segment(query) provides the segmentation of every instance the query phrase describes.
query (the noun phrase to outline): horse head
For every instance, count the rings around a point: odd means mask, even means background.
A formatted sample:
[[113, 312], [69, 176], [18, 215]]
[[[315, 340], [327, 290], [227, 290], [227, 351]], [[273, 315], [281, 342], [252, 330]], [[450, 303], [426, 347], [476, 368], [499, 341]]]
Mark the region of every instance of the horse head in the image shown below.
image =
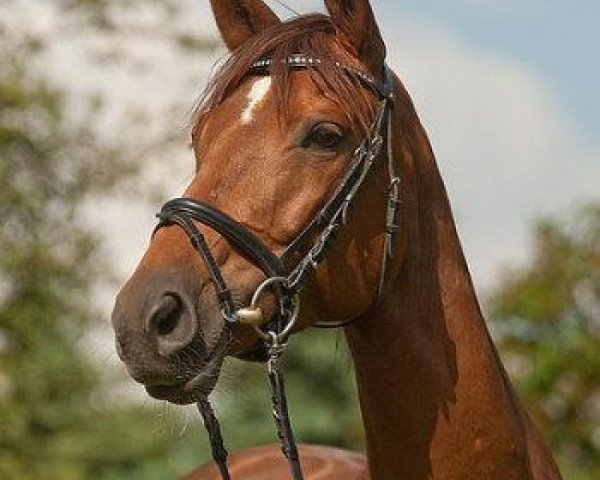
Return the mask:
[[[318, 14], [302, 16], [283, 22], [260, 0], [229, 1], [211, 0], [217, 24], [231, 55], [209, 85], [195, 113], [192, 141], [197, 163], [194, 178], [183, 194], [185, 201], [164, 206], [160, 223], [139, 265], [118, 296], [112, 317], [118, 351], [134, 379], [145, 385], [151, 396], [177, 403], [190, 403], [213, 389], [225, 356], [256, 357], [263, 340], [260, 329], [234, 320], [238, 310], [252, 303], [266, 325], [293, 309], [295, 332], [322, 320], [344, 322], [364, 314], [377, 300], [380, 278], [387, 261], [386, 236], [390, 237], [389, 194], [391, 165], [384, 159], [393, 147], [390, 138], [387, 151], [382, 146], [390, 117], [392, 86], [398, 82], [385, 71], [385, 48], [368, 0], [325, 0], [329, 15]], [[258, 287], [269, 277], [293, 273], [305, 275], [297, 291], [301, 308], [280, 291], [289, 285], [274, 282], [252, 301]], [[317, 259], [319, 241], [329, 242], [327, 254]], [[363, 179], [366, 161], [372, 164]], [[322, 237], [329, 227], [331, 235]]]

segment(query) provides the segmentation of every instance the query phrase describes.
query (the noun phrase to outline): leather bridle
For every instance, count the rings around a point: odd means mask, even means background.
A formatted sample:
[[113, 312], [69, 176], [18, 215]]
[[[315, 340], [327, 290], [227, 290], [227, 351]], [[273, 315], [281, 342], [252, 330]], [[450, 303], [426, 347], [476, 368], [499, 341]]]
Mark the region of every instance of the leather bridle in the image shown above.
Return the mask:
[[[188, 198], [176, 198], [165, 203], [158, 215], [159, 222], [154, 232], [168, 225], [177, 225], [182, 228], [204, 261], [216, 291], [226, 323], [251, 325], [262, 339], [267, 349], [268, 357], [267, 366], [272, 395], [274, 416], [283, 451], [290, 464], [290, 469], [294, 480], [303, 480], [302, 472], [288, 414], [282, 374], [279, 367], [279, 361], [298, 316], [299, 304], [298, 295], [318, 266], [325, 258], [339, 232], [346, 223], [357, 195], [372, 170], [373, 164], [379, 157], [386, 138], [389, 182], [383, 255], [378, 294], [382, 293], [386, 279], [387, 264], [392, 255], [394, 239], [397, 229], [397, 211], [399, 203], [400, 183], [394, 164], [392, 139], [393, 73], [385, 65], [382, 84], [370, 75], [336, 61], [335, 66], [356, 77], [377, 96], [379, 102], [376, 118], [367, 136], [353, 154], [350, 166], [337, 187], [318, 213], [287, 247], [281, 256], [277, 256], [244, 226], [223, 212], [204, 202]], [[235, 304], [232, 294], [213, 255], [196, 223], [207, 226], [221, 235], [240, 253], [264, 272], [266, 279], [256, 290], [250, 306], [243, 308]], [[207, 399], [201, 399], [198, 405], [211, 441], [213, 455], [224, 480], [231, 480], [226, 464], [227, 453], [223, 445], [219, 424]], [[269, 288], [275, 295], [278, 307], [273, 319], [264, 319], [258, 304], [261, 296]], [[298, 53], [284, 60], [291, 68], [306, 69], [324, 61]], [[264, 59], [254, 63], [249, 74], [267, 75], [272, 64], [272, 59]], [[301, 254], [306, 252], [293, 268], [286, 268], [292, 258]], [[331, 328], [345, 325], [327, 323]]]

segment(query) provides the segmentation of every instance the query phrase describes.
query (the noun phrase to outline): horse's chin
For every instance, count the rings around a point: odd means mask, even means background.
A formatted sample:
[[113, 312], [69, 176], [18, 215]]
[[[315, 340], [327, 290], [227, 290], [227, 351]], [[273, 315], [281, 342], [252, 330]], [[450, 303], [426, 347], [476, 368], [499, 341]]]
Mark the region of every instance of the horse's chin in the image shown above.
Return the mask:
[[224, 351], [218, 351], [213, 354], [200, 368], [197, 373], [181, 383], [172, 385], [149, 385], [145, 387], [148, 394], [152, 397], [159, 400], [164, 400], [177, 405], [184, 405], [194, 403], [206, 397], [213, 391], [218, 380], [225, 356]]
[[145, 385], [147, 393], [155, 399], [167, 401], [174, 404], [183, 405], [194, 403], [209, 396], [216, 386], [231, 340], [231, 331], [227, 328], [220, 333], [217, 340], [209, 349], [208, 354], [199, 358], [192, 348], [175, 363], [179, 365], [179, 372], [178, 381], [174, 382], [154, 383]]

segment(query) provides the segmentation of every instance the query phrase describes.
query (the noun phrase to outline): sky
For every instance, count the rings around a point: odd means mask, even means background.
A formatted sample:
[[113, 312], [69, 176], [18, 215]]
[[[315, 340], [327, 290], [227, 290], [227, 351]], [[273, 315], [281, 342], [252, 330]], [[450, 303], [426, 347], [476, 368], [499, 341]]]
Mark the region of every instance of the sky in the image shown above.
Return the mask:
[[[506, 266], [522, 264], [531, 254], [530, 222], [541, 215], [560, 215], [586, 199], [600, 199], [600, 96], [597, 86], [600, 71], [597, 49], [600, 44], [600, 2], [589, 0], [377, 0], [371, 1], [388, 48], [388, 61], [410, 91], [433, 146], [446, 183], [463, 246], [478, 290], [485, 295], [498, 283]], [[136, 110], [132, 103], [144, 106], [160, 126], [182, 136], [179, 145], [149, 166], [139, 185], [160, 184], [167, 197], [179, 195], [191, 178], [193, 159], [187, 145], [186, 124], [189, 112], [216, 59], [224, 54], [224, 50], [192, 60], [182, 57], [161, 35], [161, 22], [149, 6], [130, 13], [136, 22], [144, 22], [150, 35], [128, 39], [120, 47], [136, 60], [131, 70], [118, 65], [94, 64], [84, 57], [95, 39], [83, 37], [81, 42], [54, 40], [44, 70], [69, 92], [102, 91], [107, 95], [104, 124], [106, 131], [121, 137], [118, 119]], [[147, 244], [159, 202], [133, 204], [128, 199], [103, 199], [101, 206], [89, 205], [93, 220], [107, 239], [107, 255], [114, 259], [119, 275], [124, 279], [131, 273]], [[59, 15], [51, 0], [18, 0], [22, 8], [10, 13], [15, 25], [54, 36]], [[214, 36], [217, 31], [206, 0], [180, 0], [185, 10], [180, 20], [182, 28], [191, 35]], [[291, 7], [302, 13], [323, 9], [320, 0], [286, 0]], [[272, 0], [268, 2], [282, 15], [286, 10]], [[95, 45], [100, 54], [111, 45]]]
[[422, 19], [426, 22], [435, 22], [462, 41], [495, 56], [506, 56], [529, 66], [547, 80], [549, 88], [553, 89], [566, 114], [574, 118], [585, 135], [596, 141], [600, 141], [600, 91], [598, 84], [600, 69], [598, 50], [600, 43], [600, 2], [593, 0], [529, 0], [525, 2], [512, 0], [465, 0], [461, 1], [435, 0], [423, 1], [387, 1], [376, 2], [382, 7], [383, 17], [401, 18], [403, 14], [409, 14]]

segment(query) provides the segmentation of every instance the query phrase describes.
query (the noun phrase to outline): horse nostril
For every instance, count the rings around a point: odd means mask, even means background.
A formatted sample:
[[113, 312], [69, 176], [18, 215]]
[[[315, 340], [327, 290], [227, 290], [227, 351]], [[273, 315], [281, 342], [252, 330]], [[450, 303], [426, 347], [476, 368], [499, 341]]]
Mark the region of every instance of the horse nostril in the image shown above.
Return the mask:
[[161, 355], [169, 355], [182, 349], [192, 342], [196, 332], [197, 324], [193, 308], [179, 295], [175, 293], [166, 293], [160, 299], [153, 309], [148, 317], [147, 325], [147, 329], [152, 336], [155, 337], [158, 345], [158, 350]]
[[155, 328], [156, 332], [159, 336], [163, 336], [171, 334], [175, 329], [182, 314], [182, 310], [183, 306], [180, 298], [170, 294], [166, 294], [152, 314], [151, 323]]

